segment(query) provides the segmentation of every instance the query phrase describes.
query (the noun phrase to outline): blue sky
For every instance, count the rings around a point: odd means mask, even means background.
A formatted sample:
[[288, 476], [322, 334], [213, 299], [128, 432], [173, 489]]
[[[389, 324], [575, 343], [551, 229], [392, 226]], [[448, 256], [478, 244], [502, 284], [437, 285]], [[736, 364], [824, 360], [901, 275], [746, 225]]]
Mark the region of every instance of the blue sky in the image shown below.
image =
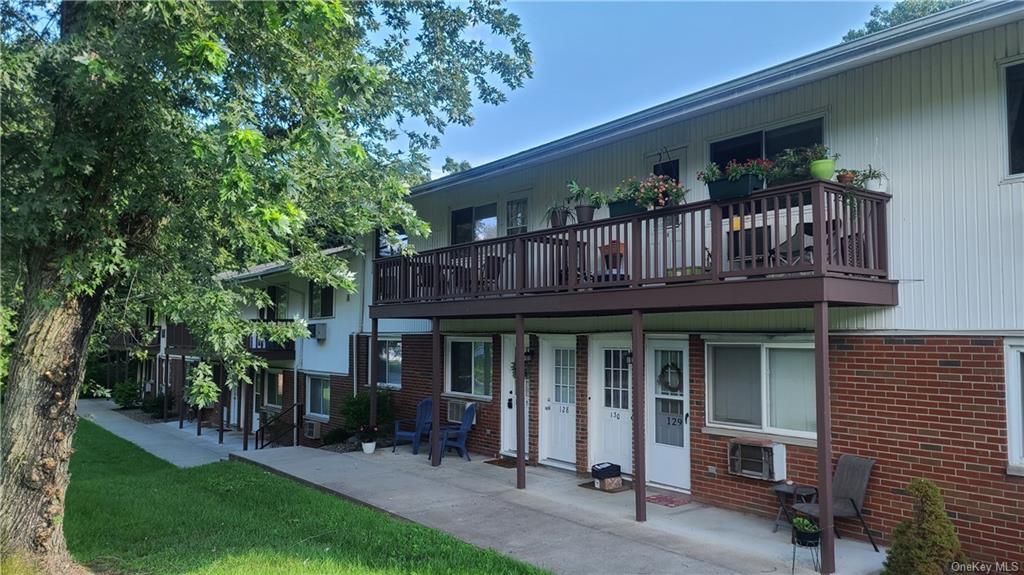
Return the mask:
[[864, 24], [874, 3], [859, 2], [511, 2], [510, 7], [520, 16], [534, 54], [534, 75], [523, 88], [511, 93], [507, 102], [499, 106], [476, 105], [476, 123], [470, 127], [452, 126], [442, 137], [442, 147], [430, 153], [435, 178], [447, 155], [479, 165], [721, 82], [839, 43], [844, 32]]

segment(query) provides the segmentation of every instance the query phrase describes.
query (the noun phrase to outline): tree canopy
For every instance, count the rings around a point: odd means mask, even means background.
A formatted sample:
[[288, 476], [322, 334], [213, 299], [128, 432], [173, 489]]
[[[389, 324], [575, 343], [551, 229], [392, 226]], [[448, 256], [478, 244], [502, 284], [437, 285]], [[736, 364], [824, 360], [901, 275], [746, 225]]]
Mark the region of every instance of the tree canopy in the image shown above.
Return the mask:
[[884, 9], [879, 5], [875, 5], [870, 14], [871, 18], [867, 21], [863, 27], [849, 30], [843, 37], [844, 42], [852, 41], [870, 34], [877, 32], [944, 10], [963, 4], [967, 0], [899, 0], [893, 4], [890, 9]]
[[[243, 352], [239, 335], [254, 328], [237, 316], [239, 306], [268, 304], [261, 292], [224, 283], [218, 273], [290, 258], [296, 273], [339, 289], [354, 289], [354, 275], [345, 258], [322, 255], [323, 246], [344, 245], [357, 254], [364, 236], [377, 228], [427, 235], [428, 229], [405, 201], [408, 185], [424, 181], [423, 151], [437, 145], [446, 124], [471, 124], [473, 103], [499, 104], [530, 75], [530, 51], [516, 16], [496, 2], [477, 0], [454, 6], [443, 3], [345, 2], [4, 3], [3, 12], [3, 222], [4, 320], [24, 305], [19, 295], [29, 274], [46, 282], [30, 295], [52, 304], [79, 295], [101, 294], [105, 302], [101, 323], [121, 330], [139, 317], [142, 304], [189, 326], [205, 353], [242, 368], [257, 361]], [[298, 332], [266, 324], [267, 335], [282, 340]]]
[[442, 169], [445, 174], [452, 174], [468, 170], [472, 167], [469, 161], [458, 161], [450, 156], [446, 156]]

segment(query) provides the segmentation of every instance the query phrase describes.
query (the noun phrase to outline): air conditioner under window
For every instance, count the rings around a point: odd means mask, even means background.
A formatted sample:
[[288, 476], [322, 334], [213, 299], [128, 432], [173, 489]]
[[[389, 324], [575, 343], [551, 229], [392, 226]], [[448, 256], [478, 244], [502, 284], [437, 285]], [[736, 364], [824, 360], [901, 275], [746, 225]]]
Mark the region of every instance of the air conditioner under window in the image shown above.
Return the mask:
[[309, 323], [308, 327], [311, 338], [315, 338], [316, 340], [321, 342], [326, 340], [327, 334], [327, 323]]
[[[450, 422], [461, 423], [466, 410], [469, 405], [472, 405], [472, 402], [468, 402], [461, 400], [449, 400], [447, 404], [447, 420]], [[474, 417], [474, 421], [470, 423], [475, 424], [475, 414]]]
[[776, 443], [770, 441], [751, 438], [736, 438], [729, 441], [728, 452], [729, 473], [760, 480], [771, 481], [780, 481], [786, 479], [786, 450], [784, 444]]
[[321, 439], [321, 423], [316, 421], [305, 421], [304, 424], [304, 437], [310, 439]]

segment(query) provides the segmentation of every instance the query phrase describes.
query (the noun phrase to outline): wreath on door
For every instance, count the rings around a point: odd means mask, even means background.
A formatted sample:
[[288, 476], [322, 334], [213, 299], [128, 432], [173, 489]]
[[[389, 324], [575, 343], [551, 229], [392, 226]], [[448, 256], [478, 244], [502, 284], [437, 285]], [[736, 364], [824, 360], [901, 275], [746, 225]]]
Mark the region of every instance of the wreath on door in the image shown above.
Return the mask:
[[674, 363], [667, 363], [662, 368], [657, 378], [657, 382], [665, 389], [672, 392], [678, 392], [681, 388], [683, 380], [683, 373], [679, 366]]

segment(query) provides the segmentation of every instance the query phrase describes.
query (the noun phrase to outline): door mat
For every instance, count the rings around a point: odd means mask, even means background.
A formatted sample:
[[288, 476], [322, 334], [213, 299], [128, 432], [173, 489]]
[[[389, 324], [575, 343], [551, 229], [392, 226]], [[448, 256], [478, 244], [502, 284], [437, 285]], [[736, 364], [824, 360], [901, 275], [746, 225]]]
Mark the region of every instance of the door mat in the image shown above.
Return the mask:
[[619, 493], [632, 490], [632, 482], [629, 480], [623, 479], [623, 484], [621, 488], [615, 489], [610, 491], [606, 491], [596, 488], [593, 483], [593, 480], [583, 483], [579, 484], [579, 488], [580, 487], [604, 493]]
[[656, 495], [650, 495], [646, 497], [647, 502], [656, 504], [671, 508], [675, 508], [690, 503], [690, 497], [683, 495], [658, 494]]
[[[512, 458], [498, 458], [484, 461], [484, 463], [493, 465], [504, 468], [516, 468], [516, 459]], [[525, 466], [530, 466], [529, 460], [527, 461]]]

